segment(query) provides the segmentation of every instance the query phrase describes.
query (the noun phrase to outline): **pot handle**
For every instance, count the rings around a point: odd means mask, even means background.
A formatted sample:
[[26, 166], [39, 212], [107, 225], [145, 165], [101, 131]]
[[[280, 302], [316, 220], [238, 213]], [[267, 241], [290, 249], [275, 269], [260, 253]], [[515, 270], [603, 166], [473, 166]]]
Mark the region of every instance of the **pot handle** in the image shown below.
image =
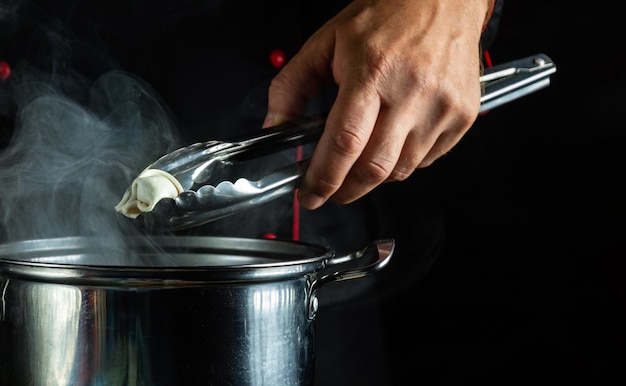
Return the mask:
[[395, 246], [395, 239], [382, 239], [373, 241], [363, 249], [341, 256], [334, 256], [327, 261], [327, 267], [331, 267], [365, 258], [366, 261], [376, 260], [361, 267], [349, 269], [339, 270], [323, 275], [313, 282], [311, 288], [312, 294], [318, 289], [330, 283], [359, 278], [378, 271], [384, 267], [389, 261], [393, 253]]

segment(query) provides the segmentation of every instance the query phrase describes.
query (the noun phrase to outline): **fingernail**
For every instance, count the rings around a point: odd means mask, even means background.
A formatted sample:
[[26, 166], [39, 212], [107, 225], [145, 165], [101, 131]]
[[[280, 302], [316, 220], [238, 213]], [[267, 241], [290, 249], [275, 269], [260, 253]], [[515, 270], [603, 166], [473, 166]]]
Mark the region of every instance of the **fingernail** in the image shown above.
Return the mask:
[[267, 114], [262, 125], [263, 128], [268, 128], [266, 127], [274, 126], [275, 117], [274, 114]]
[[300, 192], [298, 199], [299, 203], [305, 208], [311, 210], [316, 209], [320, 207], [324, 204], [325, 200], [324, 198], [318, 195], [311, 193], [304, 193]]
[[288, 116], [280, 113], [268, 113], [264, 121], [264, 127], [266, 127], [275, 126], [283, 123], [289, 119]]

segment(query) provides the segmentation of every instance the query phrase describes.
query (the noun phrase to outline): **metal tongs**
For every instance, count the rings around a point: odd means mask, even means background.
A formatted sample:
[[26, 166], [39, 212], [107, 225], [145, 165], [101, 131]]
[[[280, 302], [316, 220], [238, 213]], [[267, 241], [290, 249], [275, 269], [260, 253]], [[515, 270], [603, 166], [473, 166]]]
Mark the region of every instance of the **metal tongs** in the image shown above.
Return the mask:
[[[325, 121], [322, 116], [284, 123], [272, 128], [258, 130], [250, 135], [228, 141], [211, 141], [193, 144], [168, 153], [147, 167], [151, 169], [159, 169], [169, 173], [178, 180], [184, 189], [175, 199], [163, 198], [154, 206], [153, 211], [142, 213], [134, 220], [141, 228], [152, 231], [174, 231], [205, 224], [260, 205], [295, 190], [306, 169], [308, 158], [261, 174], [259, 178], [249, 179], [236, 173], [242, 170], [241, 165], [253, 163], [259, 158], [320, 140]], [[549, 57], [542, 53], [488, 68], [480, 78], [483, 89], [480, 112], [484, 112], [546, 87], [550, 84], [550, 75], [556, 72], [556, 66]]]

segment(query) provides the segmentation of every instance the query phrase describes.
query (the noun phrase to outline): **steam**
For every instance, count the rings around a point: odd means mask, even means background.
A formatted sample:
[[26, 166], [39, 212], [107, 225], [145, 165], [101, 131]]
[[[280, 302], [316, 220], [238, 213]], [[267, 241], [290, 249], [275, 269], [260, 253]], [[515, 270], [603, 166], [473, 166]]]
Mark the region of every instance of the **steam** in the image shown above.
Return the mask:
[[[113, 209], [131, 183], [148, 164], [183, 145], [167, 107], [148, 84], [134, 75], [119, 71], [106, 72], [94, 81], [87, 80], [107, 69], [125, 68], [106, 53], [107, 33], [118, 24], [94, 23], [94, 31], [88, 31], [85, 39], [70, 32], [58, 17], [30, 2], [15, 0], [0, 4], [0, 36], [15, 44], [16, 51], [10, 79], [4, 85], [17, 106], [16, 122], [10, 143], [0, 150], [0, 243], [15, 241], [77, 236], [93, 236], [99, 245], [124, 247], [127, 237], [146, 236], [133, 222]], [[291, 222], [290, 202], [278, 202], [270, 207], [266, 205], [193, 230], [202, 234], [241, 236], [259, 235]], [[263, 171], [265, 163], [272, 164], [274, 158], [249, 165]], [[86, 32], [91, 28], [90, 17], [77, 30]], [[219, 1], [208, 1], [201, 8], [216, 6]], [[254, 93], [251, 101], [244, 101], [247, 108], [258, 99]], [[289, 154], [282, 162], [293, 162], [295, 155]], [[73, 13], [59, 12], [71, 18]], [[96, 45], [90, 44], [91, 40], [103, 43]], [[267, 94], [264, 82], [262, 92]]]
[[0, 241], [9, 241], [74, 236], [96, 236], [105, 243], [139, 233], [130, 220], [120, 215], [113, 209], [128, 186], [144, 167], [162, 155], [181, 146], [175, 126], [166, 108], [157, 95], [144, 81], [128, 73], [113, 71], [104, 74], [92, 84], [73, 95], [68, 95], [45, 82], [34, 79], [22, 79], [16, 87], [15, 93], [18, 110], [14, 135], [8, 147], [0, 151], [0, 204], [1, 228]]

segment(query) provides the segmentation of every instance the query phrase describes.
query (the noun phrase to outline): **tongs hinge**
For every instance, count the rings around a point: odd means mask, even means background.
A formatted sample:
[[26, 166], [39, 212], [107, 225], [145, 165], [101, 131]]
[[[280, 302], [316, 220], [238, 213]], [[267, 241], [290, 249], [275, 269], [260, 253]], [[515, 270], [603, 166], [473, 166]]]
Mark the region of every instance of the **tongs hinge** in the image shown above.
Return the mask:
[[546, 87], [550, 84], [550, 75], [556, 72], [556, 66], [550, 58], [544, 54], [538, 54], [521, 59], [488, 68], [480, 78], [483, 89], [480, 111], [484, 112]]

